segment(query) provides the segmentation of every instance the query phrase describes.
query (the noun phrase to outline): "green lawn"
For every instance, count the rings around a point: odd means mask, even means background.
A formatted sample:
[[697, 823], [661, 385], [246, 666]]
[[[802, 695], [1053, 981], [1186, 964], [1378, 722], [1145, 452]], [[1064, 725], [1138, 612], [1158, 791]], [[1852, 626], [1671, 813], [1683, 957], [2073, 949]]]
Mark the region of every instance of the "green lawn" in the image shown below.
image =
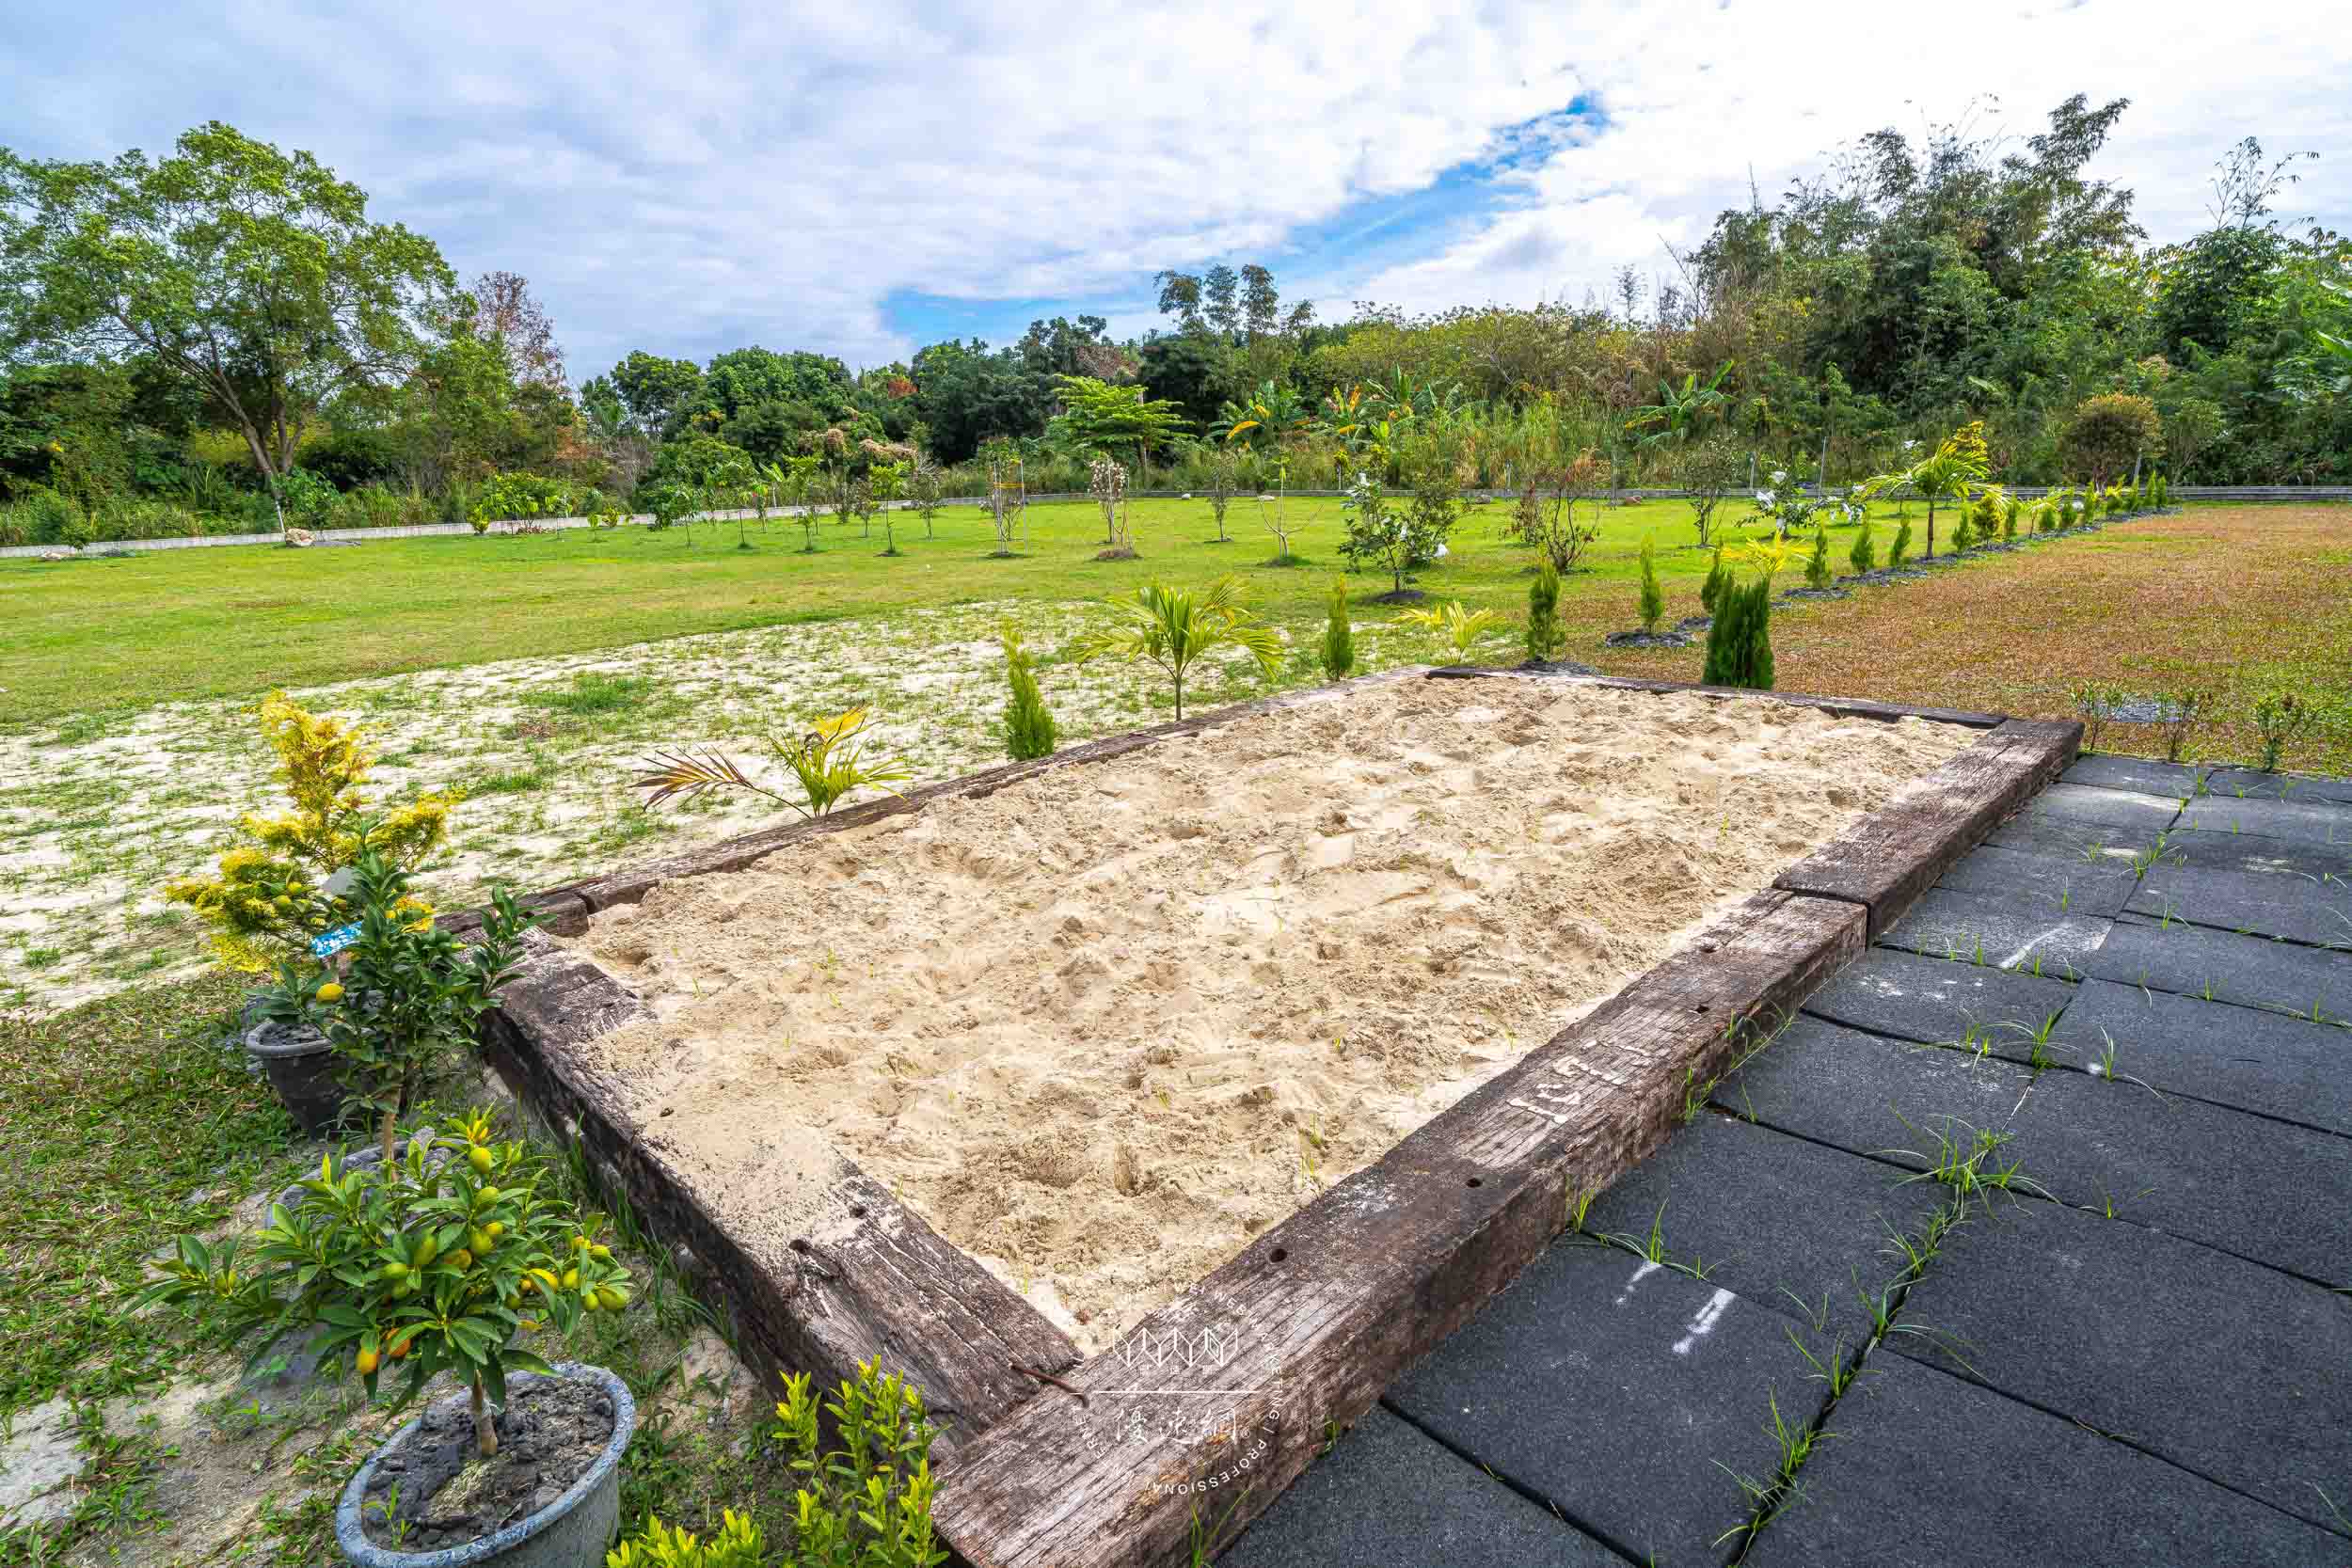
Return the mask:
[[[1032, 507], [1027, 549], [1019, 559], [989, 559], [993, 538], [985, 515], [968, 505], [943, 513], [931, 540], [910, 514], [897, 524], [902, 557], [882, 557], [880, 529], [870, 540], [829, 520], [819, 525], [819, 553], [800, 554], [801, 530], [790, 522], [751, 527], [752, 550], [738, 550], [732, 523], [655, 534], [644, 530], [381, 540], [345, 548], [215, 547], [60, 562], [0, 560], [0, 727], [136, 707], [173, 698], [237, 696], [347, 678], [538, 655], [578, 653], [687, 634], [997, 599], [1064, 600], [1113, 594], [1153, 580], [1198, 585], [1228, 571], [1245, 575], [1263, 615], [1296, 626], [1319, 618], [1343, 534], [1338, 499], [1293, 500], [1293, 548], [1310, 566], [1273, 568], [1274, 542], [1247, 499], [1229, 512], [1230, 543], [1218, 544], [1206, 502], [1148, 499], [1134, 504], [1139, 560], [1097, 562], [1103, 520], [1089, 503]], [[1656, 502], [1609, 511], [1580, 600], [1600, 580], [1625, 584], [1612, 626], [1629, 625], [1640, 538], [1656, 533], [1661, 577], [1689, 577], [1688, 599], [1707, 559], [1686, 546], [1694, 537], [1684, 503]], [[1448, 560], [1419, 582], [1437, 596], [1515, 609], [1524, 606], [1529, 552], [1503, 539], [1506, 505], [1472, 510], [1456, 531]], [[1369, 577], [1355, 579], [1359, 596], [1389, 586]]]

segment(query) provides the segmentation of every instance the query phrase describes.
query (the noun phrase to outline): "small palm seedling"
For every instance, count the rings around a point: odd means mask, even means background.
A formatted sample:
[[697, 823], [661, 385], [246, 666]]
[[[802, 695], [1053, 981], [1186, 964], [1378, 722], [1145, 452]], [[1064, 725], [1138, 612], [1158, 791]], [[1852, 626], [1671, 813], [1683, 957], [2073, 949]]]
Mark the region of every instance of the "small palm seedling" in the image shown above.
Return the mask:
[[718, 753], [656, 752], [648, 759], [652, 768], [634, 782], [649, 792], [644, 804], [649, 809], [675, 796], [690, 799], [710, 788], [739, 788], [786, 805], [808, 817], [822, 816], [854, 790], [870, 785], [884, 788], [912, 777], [902, 761], [867, 757], [866, 736], [870, 721], [866, 709], [854, 708], [820, 721], [796, 742], [788, 746], [771, 735], [766, 737], [772, 752], [792, 772], [802, 793], [798, 800], [759, 784], [731, 759]]
[[1143, 658], [1158, 666], [1172, 681], [1176, 717], [1182, 719], [1185, 675], [1205, 656], [1220, 648], [1234, 647], [1248, 655], [1264, 678], [1272, 679], [1279, 665], [1282, 645], [1277, 633], [1242, 608], [1243, 590], [1238, 580], [1228, 575], [1200, 595], [1156, 583], [1108, 601], [1119, 624], [1083, 635], [1073, 646], [1079, 662], [1113, 656], [1131, 662]]
[[239, 1330], [267, 1329], [257, 1365], [283, 1332], [309, 1328], [321, 1367], [351, 1365], [373, 1396], [383, 1370], [405, 1370], [404, 1403], [444, 1370], [470, 1391], [476, 1449], [485, 1458], [497, 1452], [498, 1435], [487, 1407], [503, 1403], [509, 1372], [553, 1373], [541, 1358], [512, 1344], [518, 1333], [548, 1329], [568, 1335], [585, 1311], [620, 1312], [629, 1303], [629, 1274], [596, 1238], [600, 1222], [554, 1195], [548, 1164], [520, 1142], [495, 1142], [488, 1115], [476, 1112], [446, 1133], [420, 1129], [396, 1159], [356, 1169], [327, 1155], [297, 1206], [272, 1205], [268, 1225], [254, 1237], [250, 1268], [234, 1239], [212, 1245], [183, 1235], [137, 1305], [205, 1306], [220, 1312]]
[[1456, 664], [1469, 664], [1476, 644], [1502, 618], [1489, 608], [1469, 612], [1457, 599], [1438, 608], [1404, 611], [1399, 623], [1415, 625], [1436, 633], [1453, 651]]
[[1018, 629], [1009, 623], [1000, 630], [1010, 692], [1004, 717], [1003, 731], [1009, 755], [1016, 762], [1048, 757], [1056, 751], [1058, 728], [1045, 706], [1036, 676], [1035, 665], [1024, 645]]
[[1352, 673], [1356, 661], [1345, 577], [1335, 575], [1327, 600], [1327, 619], [1318, 650], [1318, 661], [1327, 679], [1339, 680]]

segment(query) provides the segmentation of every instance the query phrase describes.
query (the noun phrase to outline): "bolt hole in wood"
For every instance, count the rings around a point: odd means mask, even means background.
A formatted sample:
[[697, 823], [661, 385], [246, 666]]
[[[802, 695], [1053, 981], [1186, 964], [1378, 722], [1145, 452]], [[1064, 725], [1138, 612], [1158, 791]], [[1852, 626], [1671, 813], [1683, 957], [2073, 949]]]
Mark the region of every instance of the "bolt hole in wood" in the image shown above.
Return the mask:
[[1467, 1185], [1471, 1188], [1477, 1188], [1483, 1186], [1483, 1179], [1474, 1176], [1468, 1179]]
[[1709, 1009], [1709, 1004], [1701, 1003], [1697, 1005], [1695, 1010], [1699, 1013], [1707, 1013]]
[[855, 1203], [850, 1206], [849, 1212], [851, 1217], [861, 1219], [866, 1217], [868, 1212], [866, 1206], [862, 1203]]
[[1273, 1248], [1269, 1256], [1272, 1261], [1279, 1263], [1287, 1260], [1288, 1253], [1286, 1248], [1278, 1246]]
[[796, 1238], [789, 1243], [790, 1249], [796, 1253], [805, 1255], [811, 1251], [810, 1243], [806, 1240]]

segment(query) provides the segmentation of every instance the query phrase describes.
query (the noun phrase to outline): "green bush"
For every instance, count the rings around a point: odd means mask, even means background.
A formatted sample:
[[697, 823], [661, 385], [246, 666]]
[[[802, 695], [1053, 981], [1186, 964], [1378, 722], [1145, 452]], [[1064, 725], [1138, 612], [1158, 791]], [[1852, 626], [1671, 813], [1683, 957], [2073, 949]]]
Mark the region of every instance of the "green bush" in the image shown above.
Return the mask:
[[563, 482], [522, 471], [495, 474], [476, 490], [466, 516], [479, 534], [494, 521], [563, 515], [568, 503], [568, 489]]
[[[1642, 575], [1639, 594], [1638, 609], [1643, 631], [1654, 634], [1664, 614], [1664, 600], [1655, 569], [1652, 542], [1645, 537], [1640, 554]], [[1556, 603], [1556, 576], [1554, 595]]]
[[1763, 690], [1773, 689], [1774, 673], [1769, 628], [1772, 587], [1770, 576], [1759, 575], [1750, 585], [1728, 581], [1719, 594], [1719, 605], [1708, 632], [1702, 680], [1708, 684]]
[[1702, 607], [1709, 615], [1718, 613], [1722, 594], [1728, 581], [1724, 561], [1723, 546], [1719, 545], [1713, 554], [1708, 574], [1703, 583], [1700, 595]]
[[1327, 679], [1343, 679], [1352, 672], [1355, 662], [1346, 582], [1343, 577], [1335, 576], [1328, 594], [1327, 620], [1318, 652], [1319, 662]]
[[1900, 521], [1889, 547], [1887, 563], [1890, 569], [1901, 567], [1908, 555], [1913, 536], [1912, 524], [1907, 517]]
[[765, 1560], [765, 1534], [752, 1519], [726, 1509], [720, 1530], [706, 1540], [688, 1531], [666, 1528], [658, 1516], [650, 1516], [637, 1536], [624, 1541], [607, 1555], [607, 1568], [760, 1568]]
[[[779, 1561], [787, 1568], [930, 1568], [948, 1560], [930, 1521], [934, 1487], [927, 1458], [934, 1434], [920, 1393], [898, 1375], [881, 1376], [875, 1363], [866, 1363], [821, 1405], [810, 1393], [807, 1373], [786, 1373], [787, 1399], [777, 1406], [778, 1422], [770, 1436], [792, 1455], [790, 1465], [803, 1479], [792, 1510], [793, 1543]], [[824, 1450], [820, 1439], [820, 1413], [824, 1426], [837, 1433], [840, 1447]]]
[[65, 545], [85, 542], [78, 534], [86, 535], [88, 526], [79, 508], [62, 495], [45, 486], [28, 486], [10, 509], [14, 517], [13, 531], [22, 535], [20, 542], [34, 545]]
[[1978, 533], [1972, 508], [1962, 507], [1950, 538], [1950, 550], [1955, 554], [1969, 550], [1977, 541]]
[[1024, 647], [1018, 629], [1008, 624], [1001, 632], [1010, 694], [1005, 712], [1003, 731], [1009, 755], [1017, 762], [1051, 756], [1057, 747], [1057, 726], [1043, 703], [1033, 662]]
[[1824, 590], [1833, 586], [1834, 571], [1830, 561], [1829, 545], [1825, 527], [1817, 527], [1815, 546], [1808, 561], [1805, 573], [1807, 585], [1812, 589]]
[[1861, 521], [1848, 559], [1856, 575], [1871, 572], [1877, 566], [1876, 548], [1871, 523], [1866, 512]]

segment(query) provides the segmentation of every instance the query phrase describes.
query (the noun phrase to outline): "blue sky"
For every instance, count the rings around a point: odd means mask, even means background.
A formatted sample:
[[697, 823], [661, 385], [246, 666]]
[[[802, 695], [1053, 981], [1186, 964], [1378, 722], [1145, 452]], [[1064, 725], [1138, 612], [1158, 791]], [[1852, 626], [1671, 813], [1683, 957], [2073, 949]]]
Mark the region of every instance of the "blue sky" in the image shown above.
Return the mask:
[[373, 212], [433, 235], [462, 277], [497, 267], [524, 273], [550, 309], [577, 378], [636, 348], [697, 358], [751, 341], [881, 364], [945, 335], [1009, 340], [1037, 315], [1102, 313], [1123, 334], [1154, 325], [1153, 273], [1258, 261], [1331, 320], [1366, 299], [1415, 310], [1585, 296], [1626, 263], [1659, 276], [1756, 182], [1772, 194], [1863, 132], [1961, 116], [2022, 136], [2070, 92], [2135, 100], [2097, 171], [2137, 187], [2140, 219], [2160, 239], [2198, 229], [2212, 162], [2241, 135], [2321, 152], [2286, 206], [2352, 230], [2352, 29], [2316, 0], [2240, 9], [2225, 27], [2189, 0], [2016, 0], [1975, 11], [1959, 39], [1943, 9], [1820, 0], [1802, 8], [1723, 0], [1205, 7], [1175, 4], [1028, 10], [881, 0], [853, 9], [718, 5], [676, 12], [584, 3], [147, 6], [15, 0], [0, 45], [0, 143], [32, 155], [84, 159], [164, 147], [185, 127], [217, 117], [280, 146], [306, 148], [371, 192]]

